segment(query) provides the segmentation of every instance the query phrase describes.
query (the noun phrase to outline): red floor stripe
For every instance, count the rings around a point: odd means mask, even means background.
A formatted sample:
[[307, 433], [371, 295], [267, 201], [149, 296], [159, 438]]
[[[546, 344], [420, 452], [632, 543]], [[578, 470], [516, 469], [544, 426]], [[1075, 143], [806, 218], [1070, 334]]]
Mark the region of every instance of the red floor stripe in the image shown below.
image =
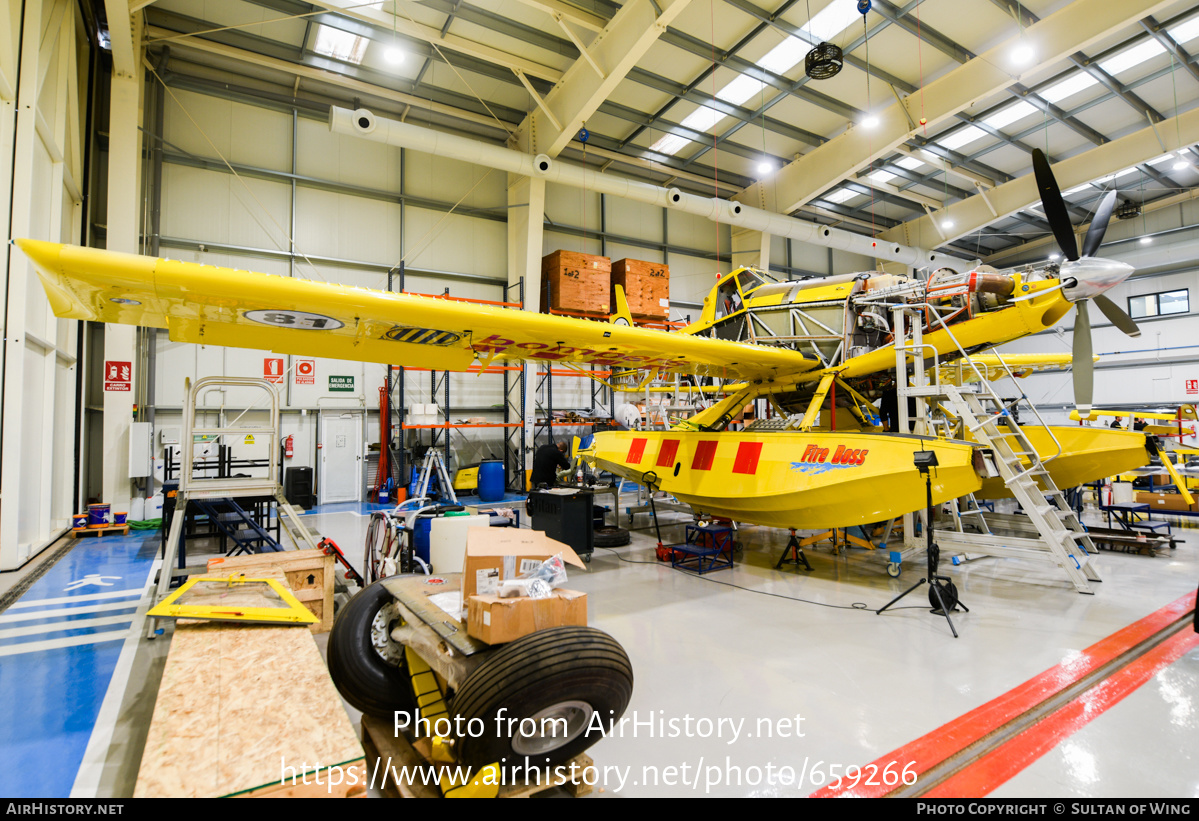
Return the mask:
[[[1059, 664], [989, 702], [873, 762], [879, 772], [894, 761], [901, 771], [910, 764], [915, 772], [922, 773], [994, 731], [998, 727], [1022, 714], [1161, 630], [1194, 608], [1196, 595], [1192, 592], [1138, 621], [1102, 639], [1082, 652], [1078, 658]], [[826, 788], [813, 793], [811, 797], [879, 797], [893, 790], [894, 786], [880, 785]]]
[[926, 793], [928, 798], [985, 797], [1151, 679], [1159, 672], [1199, 644], [1199, 635], [1187, 627], [1181, 631], [1033, 726]]

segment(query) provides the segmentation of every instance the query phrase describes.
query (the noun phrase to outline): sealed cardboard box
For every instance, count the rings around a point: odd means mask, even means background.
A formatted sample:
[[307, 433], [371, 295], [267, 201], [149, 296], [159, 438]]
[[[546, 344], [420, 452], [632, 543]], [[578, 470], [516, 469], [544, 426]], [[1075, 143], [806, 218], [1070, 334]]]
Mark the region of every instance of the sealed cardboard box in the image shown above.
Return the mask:
[[517, 528], [474, 527], [468, 530], [463, 571], [462, 590], [464, 599], [477, 595], [488, 595], [497, 593], [499, 582], [513, 579], [550, 557], [560, 554], [565, 563], [585, 571], [586, 566], [571, 547], [548, 537], [544, 532]]
[[586, 593], [559, 588], [549, 598], [533, 599], [527, 597], [501, 598], [492, 595], [472, 596], [467, 601], [467, 631], [470, 636], [490, 644], [506, 643], [536, 631], [553, 627], [587, 624], [587, 600]]
[[1177, 493], [1147, 492], [1136, 492], [1136, 503], [1150, 504], [1150, 510], [1182, 511], [1199, 512], [1199, 505], [1187, 505], [1181, 495]]

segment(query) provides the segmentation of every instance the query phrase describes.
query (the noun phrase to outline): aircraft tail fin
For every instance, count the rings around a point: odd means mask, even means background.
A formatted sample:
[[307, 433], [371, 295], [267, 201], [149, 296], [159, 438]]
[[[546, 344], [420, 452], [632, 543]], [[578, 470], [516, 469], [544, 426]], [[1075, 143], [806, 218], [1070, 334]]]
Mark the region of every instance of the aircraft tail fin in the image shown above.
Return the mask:
[[625, 325], [631, 327], [634, 325], [631, 312], [623, 287], [620, 285], [614, 285], [615, 297], [615, 309], [610, 318], [611, 324]]

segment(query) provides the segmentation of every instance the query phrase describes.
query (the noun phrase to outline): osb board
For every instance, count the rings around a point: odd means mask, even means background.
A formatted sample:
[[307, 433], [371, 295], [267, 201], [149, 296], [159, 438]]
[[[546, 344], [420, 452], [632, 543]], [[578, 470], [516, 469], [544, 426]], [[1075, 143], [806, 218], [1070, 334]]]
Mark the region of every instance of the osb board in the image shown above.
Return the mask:
[[210, 559], [208, 563], [208, 572], [213, 575], [244, 574], [251, 577], [270, 568], [277, 569], [283, 573], [292, 592], [321, 621], [309, 627], [314, 634], [331, 630], [333, 617], [334, 575], [334, 556], [325, 555], [322, 550], [287, 551], [231, 557], [221, 557]]
[[291, 627], [179, 623], [174, 631], [133, 797], [215, 797], [280, 788], [284, 762], [302, 774], [302, 766], [354, 765], [365, 755], [310, 632]]
[[[370, 771], [380, 773], [374, 786], [388, 797], [421, 798], [441, 797], [438, 787], [422, 783], [394, 782], [392, 772], [399, 773], [405, 767], [412, 768], [430, 765], [428, 739], [420, 739], [413, 743], [403, 734], [396, 734], [392, 723], [384, 719], [363, 715], [362, 720], [362, 736], [367, 755], [366, 762]], [[579, 797], [592, 793], [592, 788], [582, 781], [559, 784], [554, 783], [553, 773], [546, 771], [539, 782], [504, 783], [500, 788], [498, 798], [525, 798], [559, 786], [566, 790], [572, 797]], [[563, 767], [575, 766], [575, 773], [594, 766], [593, 760], [585, 754], [579, 754]], [[504, 778], [512, 777], [510, 768]]]
[[624, 289], [631, 313], [636, 317], [666, 319], [669, 312], [669, 266], [662, 263], [654, 263], [632, 259], [622, 259], [613, 264], [611, 273], [612, 291], [612, 301], [615, 305], [615, 286], [619, 285]]

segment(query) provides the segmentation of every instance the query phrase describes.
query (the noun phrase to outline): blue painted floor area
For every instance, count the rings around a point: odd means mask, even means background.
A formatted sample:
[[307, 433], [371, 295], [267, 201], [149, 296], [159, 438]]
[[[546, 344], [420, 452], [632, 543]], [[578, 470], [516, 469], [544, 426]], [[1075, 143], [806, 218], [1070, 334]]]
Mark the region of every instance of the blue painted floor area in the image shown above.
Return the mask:
[[159, 547], [158, 533], [132, 533], [127, 536], [84, 537], [18, 600], [0, 615], [0, 755], [6, 766], [0, 769], [0, 796], [68, 798], [126, 637], [132, 631], [136, 608], [146, 584]]
[[381, 504], [366, 502], [341, 502], [314, 506], [311, 510], [301, 511], [301, 515], [318, 515], [324, 513], [333, 513], [350, 512], [368, 516], [373, 512], [381, 510], [389, 510], [395, 507], [391, 504]]

